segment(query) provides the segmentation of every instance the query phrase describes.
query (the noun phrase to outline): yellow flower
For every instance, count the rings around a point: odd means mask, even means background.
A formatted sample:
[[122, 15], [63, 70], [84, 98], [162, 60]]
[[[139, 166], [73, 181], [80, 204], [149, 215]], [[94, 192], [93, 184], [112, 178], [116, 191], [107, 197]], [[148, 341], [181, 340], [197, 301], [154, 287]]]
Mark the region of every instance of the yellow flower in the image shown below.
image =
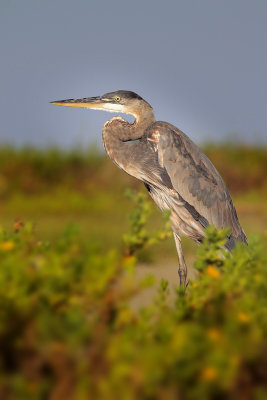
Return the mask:
[[15, 246], [15, 243], [11, 241], [5, 241], [0, 244], [0, 249], [5, 252], [12, 250]]
[[220, 273], [218, 269], [212, 266], [208, 266], [206, 269], [206, 274], [216, 279], [218, 279], [220, 277]]
[[208, 330], [207, 334], [210, 340], [214, 342], [216, 342], [220, 339], [221, 335], [221, 332], [217, 329], [213, 328], [209, 330]]
[[133, 268], [136, 264], [137, 260], [135, 256], [124, 256], [123, 261], [123, 266], [126, 268]]
[[241, 312], [239, 313], [238, 313], [237, 317], [240, 322], [246, 324], [250, 322], [250, 317], [246, 314]]
[[203, 380], [207, 381], [211, 381], [215, 379], [216, 379], [218, 374], [216, 369], [212, 367], [209, 367], [205, 368], [202, 374], [202, 376]]

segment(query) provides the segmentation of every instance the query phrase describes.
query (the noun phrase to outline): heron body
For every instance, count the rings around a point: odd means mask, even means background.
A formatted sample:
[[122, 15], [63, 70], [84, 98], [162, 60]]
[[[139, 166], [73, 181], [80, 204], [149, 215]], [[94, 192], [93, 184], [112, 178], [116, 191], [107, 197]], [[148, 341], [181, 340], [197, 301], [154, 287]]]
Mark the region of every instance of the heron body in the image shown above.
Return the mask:
[[204, 236], [204, 229], [209, 225], [213, 225], [218, 229], [230, 227], [231, 231], [224, 246], [231, 252], [237, 241], [247, 243], [247, 238], [239, 223], [236, 211], [230, 195], [222, 178], [212, 163], [199, 148], [186, 134], [167, 122], [155, 121], [153, 110], [149, 104], [134, 92], [120, 90], [98, 97], [57, 101], [52, 103], [65, 106], [83, 107], [104, 110], [112, 112], [120, 112], [133, 115], [136, 120], [131, 124], [120, 116], [113, 117], [104, 124], [102, 134], [105, 150], [113, 162], [120, 168], [143, 182], [151, 196], [161, 210], [171, 210], [170, 218], [178, 255], [180, 284], [186, 285], [187, 279], [187, 270], [182, 251], [180, 236], [185, 235], [200, 243]]

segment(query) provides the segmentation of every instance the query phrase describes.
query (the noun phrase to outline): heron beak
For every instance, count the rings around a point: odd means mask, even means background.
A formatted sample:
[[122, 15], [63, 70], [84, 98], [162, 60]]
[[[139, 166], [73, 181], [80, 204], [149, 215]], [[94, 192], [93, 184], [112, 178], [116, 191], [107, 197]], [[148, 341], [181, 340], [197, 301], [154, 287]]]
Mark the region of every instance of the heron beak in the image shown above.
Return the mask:
[[87, 97], [89, 98], [75, 99], [71, 99], [55, 101], [52, 101], [51, 104], [60, 105], [58, 106], [77, 107], [81, 107], [93, 109], [102, 109], [104, 104], [106, 103], [105, 100], [100, 97]]

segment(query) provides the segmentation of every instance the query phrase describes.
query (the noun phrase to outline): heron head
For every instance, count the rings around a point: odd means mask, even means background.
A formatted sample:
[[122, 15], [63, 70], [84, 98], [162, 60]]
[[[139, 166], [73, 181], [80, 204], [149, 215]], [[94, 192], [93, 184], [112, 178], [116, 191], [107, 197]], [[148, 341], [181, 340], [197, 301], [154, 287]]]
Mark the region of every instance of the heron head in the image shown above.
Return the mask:
[[116, 91], [108, 93], [98, 97], [90, 97], [78, 99], [71, 99], [55, 101], [50, 103], [63, 106], [88, 108], [98, 110], [102, 110], [110, 112], [118, 112], [126, 114], [130, 114], [136, 116], [140, 113], [140, 109], [149, 107], [151, 110], [151, 106], [141, 97], [137, 94], [131, 91], [121, 90]]

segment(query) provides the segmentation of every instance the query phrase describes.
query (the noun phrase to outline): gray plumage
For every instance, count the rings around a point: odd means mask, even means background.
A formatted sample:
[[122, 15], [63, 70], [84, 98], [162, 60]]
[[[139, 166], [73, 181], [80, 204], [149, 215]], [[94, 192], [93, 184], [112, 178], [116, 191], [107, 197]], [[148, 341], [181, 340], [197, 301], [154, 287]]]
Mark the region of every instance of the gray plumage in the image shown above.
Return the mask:
[[187, 271], [181, 247], [180, 236], [185, 235], [200, 243], [204, 236], [204, 229], [209, 225], [213, 225], [218, 229], [230, 227], [231, 231], [225, 246], [230, 252], [235, 245], [237, 241], [247, 243], [247, 238], [239, 223], [234, 204], [223, 180], [213, 164], [189, 137], [171, 124], [155, 120], [152, 107], [138, 95], [132, 91], [120, 91], [108, 93], [100, 97], [64, 100], [52, 102], [59, 105], [83, 107], [130, 114], [135, 117], [135, 121], [131, 124], [119, 116], [112, 118], [105, 123], [102, 132], [103, 142], [107, 153], [114, 163], [129, 174], [143, 181], [152, 198], [162, 210], [167, 209], [171, 210], [171, 222], [178, 255], [180, 284], [187, 285]]

